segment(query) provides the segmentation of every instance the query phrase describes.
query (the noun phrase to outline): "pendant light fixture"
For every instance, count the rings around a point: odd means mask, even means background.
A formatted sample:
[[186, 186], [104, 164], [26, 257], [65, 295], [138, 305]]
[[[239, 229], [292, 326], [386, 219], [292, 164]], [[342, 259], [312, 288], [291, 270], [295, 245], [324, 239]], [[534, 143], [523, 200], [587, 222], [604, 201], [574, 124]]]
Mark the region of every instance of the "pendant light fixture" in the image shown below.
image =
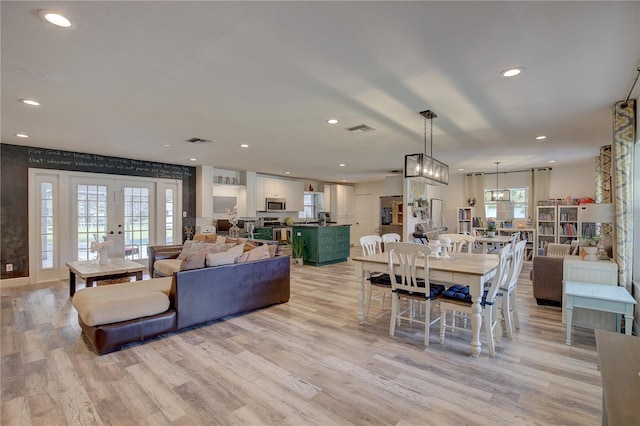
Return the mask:
[[[404, 178], [423, 178], [428, 184], [441, 185], [448, 185], [449, 177], [449, 166], [433, 158], [433, 118], [438, 117], [432, 110], [427, 110], [419, 113], [424, 117], [424, 152], [422, 153], [405, 155], [405, 159]], [[430, 155], [427, 155], [427, 120], [430, 120]]]
[[491, 201], [510, 201], [510, 190], [500, 189], [498, 181], [499, 173], [499, 166], [500, 162], [495, 162], [496, 166], [496, 188], [491, 191], [491, 195], [490, 197]]

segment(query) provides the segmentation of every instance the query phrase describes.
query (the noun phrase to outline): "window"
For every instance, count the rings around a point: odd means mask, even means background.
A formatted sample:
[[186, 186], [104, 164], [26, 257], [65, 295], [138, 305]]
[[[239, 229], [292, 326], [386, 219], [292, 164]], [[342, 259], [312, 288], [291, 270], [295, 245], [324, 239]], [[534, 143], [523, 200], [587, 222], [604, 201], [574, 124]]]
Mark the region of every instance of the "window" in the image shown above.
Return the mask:
[[310, 219], [312, 220], [317, 218], [319, 213], [323, 210], [324, 200], [324, 193], [313, 193], [305, 192], [304, 199], [304, 210], [298, 213], [298, 217], [302, 219]]
[[[507, 188], [510, 193], [510, 199], [513, 203], [513, 219], [526, 219], [529, 217], [528, 210], [528, 203], [527, 188], [519, 187], [521, 188]], [[491, 190], [485, 190], [485, 213], [487, 218], [497, 218], [497, 201], [491, 201]]]
[[54, 200], [53, 183], [49, 182], [41, 182], [40, 187], [40, 197], [41, 205], [40, 209], [41, 229], [40, 233], [41, 241], [40, 252], [41, 250], [41, 269], [48, 269], [53, 268], [54, 264], [54, 212]]
[[173, 240], [174, 226], [173, 220], [174, 212], [173, 189], [165, 189], [165, 239], [165, 244], [173, 244]]

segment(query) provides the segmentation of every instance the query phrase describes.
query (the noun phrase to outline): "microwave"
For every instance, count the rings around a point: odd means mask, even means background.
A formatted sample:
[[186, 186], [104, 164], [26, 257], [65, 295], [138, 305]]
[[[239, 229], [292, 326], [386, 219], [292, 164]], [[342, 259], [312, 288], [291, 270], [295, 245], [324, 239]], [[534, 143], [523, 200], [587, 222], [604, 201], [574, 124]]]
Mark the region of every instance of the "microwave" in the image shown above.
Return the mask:
[[264, 209], [268, 212], [285, 212], [286, 210], [286, 199], [282, 198], [266, 198], [266, 209]]

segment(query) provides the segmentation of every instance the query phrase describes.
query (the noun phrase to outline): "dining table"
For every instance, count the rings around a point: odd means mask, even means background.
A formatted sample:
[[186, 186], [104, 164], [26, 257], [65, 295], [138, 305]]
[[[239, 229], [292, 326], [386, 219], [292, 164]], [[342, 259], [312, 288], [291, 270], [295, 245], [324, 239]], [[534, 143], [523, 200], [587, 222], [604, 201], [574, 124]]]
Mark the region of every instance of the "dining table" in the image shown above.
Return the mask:
[[[481, 309], [481, 302], [485, 283], [496, 275], [499, 257], [492, 254], [466, 253], [455, 253], [446, 258], [430, 255], [426, 266], [429, 270], [429, 279], [431, 283], [437, 283], [449, 286], [454, 284], [469, 285], [472, 299], [472, 309], [471, 322], [472, 328], [471, 353], [473, 357], [478, 357], [481, 351], [481, 345], [479, 336], [482, 324]], [[388, 273], [389, 256], [387, 252], [382, 252], [371, 255], [353, 257], [356, 275], [360, 280], [358, 296], [358, 320], [361, 325], [365, 322], [365, 282], [368, 274], [377, 272]]]
[[482, 253], [487, 255], [488, 251], [488, 245], [491, 244], [498, 245], [502, 246], [508, 243], [512, 240], [512, 236], [501, 236], [497, 235], [499, 236], [489, 237], [481, 236], [475, 237], [475, 242], [482, 243]]

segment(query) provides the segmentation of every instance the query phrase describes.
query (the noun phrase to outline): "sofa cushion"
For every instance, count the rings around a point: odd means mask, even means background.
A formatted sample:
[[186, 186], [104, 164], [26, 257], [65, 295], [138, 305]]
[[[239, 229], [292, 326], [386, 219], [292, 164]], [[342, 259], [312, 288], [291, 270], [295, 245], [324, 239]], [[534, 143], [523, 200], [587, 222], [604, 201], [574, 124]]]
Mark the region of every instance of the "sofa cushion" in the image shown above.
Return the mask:
[[231, 248], [224, 252], [216, 253], [210, 253], [206, 255], [206, 266], [210, 267], [214, 266], [218, 266], [236, 263], [237, 259], [243, 254], [244, 248], [244, 244], [240, 244]]
[[193, 236], [193, 241], [199, 242], [210, 243], [216, 243], [217, 238], [217, 234], [197, 234]]
[[205, 262], [206, 256], [211, 252], [207, 249], [203, 249], [195, 252], [190, 252], [182, 261], [180, 265], [180, 271], [196, 269], [205, 267]]
[[[244, 262], [261, 260], [270, 258], [269, 248], [268, 245], [261, 245], [243, 253], [237, 261], [239, 263]], [[245, 250], [247, 244], [245, 242]]]
[[175, 272], [180, 271], [182, 260], [178, 259], [163, 259], [154, 261], [154, 269], [164, 275], [171, 275]]
[[170, 291], [172, 280], [171, 276], [149, 280], [106, 286], [85, 288], [76, 292], [72, 300], [73, 305], [84, 323], [90, 326], [109, 324], [158, 314], [167, 311], [170, 305], [168, 295]]

